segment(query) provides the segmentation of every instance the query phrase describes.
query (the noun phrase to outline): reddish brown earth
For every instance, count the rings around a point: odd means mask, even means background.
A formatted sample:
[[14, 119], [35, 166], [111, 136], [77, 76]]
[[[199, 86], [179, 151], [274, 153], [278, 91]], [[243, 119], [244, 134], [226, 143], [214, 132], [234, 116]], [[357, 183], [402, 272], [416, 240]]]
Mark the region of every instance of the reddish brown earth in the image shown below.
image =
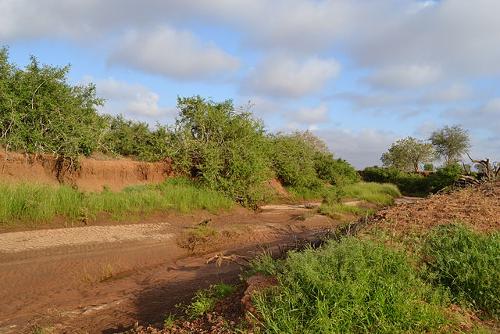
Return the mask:
[[[424, 199], [408, 198], [401, 198], [396, 201], [396, 205], [379, 211], [369, 220], [362, 219], [341, 229], [346, 233], [358, 233], [369, 237], [375, 228], [389, 233], [397, 239], [403, 237], [424, 235], [434, 227], [442, 224], [461, 223], [481, 233], [488, 233], [500, 230], [500, 182], [460, 190], [449, 193], [437, 194]], [[169, 328], [138, 326], [129, 332], [133, 334], [179, 334], [198, 333], [223, 334], [232, 333], [228, 328], [227, 323], [233, 326], [246, 320], [247, 325], [247, 333], [253, 333], [251, 324], [259, 321], [251, 302], [251, 295], [257, 291], [273, 287], [276, 283], [275, 278], [257, 275], [247, 279], [244, 285], [234, 294], [219, 303], [213, 312], [191, 321], [176, 321], [173, 327]], [[494, 319], [481, 319], [474, 313], [457, 305], [451, 304], [447, 310], [452, 318], [461, 318], [459, 328], [455, 328], [453, 332], [472, 332], [477, 325], [492, 333], [500, 333], [500, 324]]]
[[[268, 207], [258, 213], [241, 209], [215, 216], [204, 213], [185, 216], [157, 216], [154, 221], [138, 224], [123, 224], [104, 229], [100, 226], [0, 233], [0, 333], [31, 333], [36, 326], [53, 329], [53, 333], [115, 333], [131, 327], [136, 321], [140, 324], [161, 324], [166, 312], [179, 312], [175, 305], [189, 300], [196, 291], [221, 281], [232, 283], [238, 282], [242, 267], [230, 259], [236, 254], [250, 259], [267, 248], [275, 252], [299, 246], [308, 240], [315, 240], [337, 224], [326, 217], [314, 215], [305, 220], [297, 219], [310, 209], [298, 206]], [[214, 233], [196, 240], [193, 247], [188, 247], [183, 243], [197, 225], [208, 218], [207, 228]]]
[[[164, 162], [151, 163], [135, 161], [128, 159], [104, 160], [100, 160], [89, 158], [81, 158], [79, 162], [80, 167], [70, 173], [64, 173], [63, 181], [84, 191], [101, 191], [105, 187], [116, 191], [128, 186], [141, 184], [158, 183], [164, 180], [172, 173], [170, 163]], [[56, 185], [60, 183], [57, 176], [56, 169], [56, 161], [55, 157], [48, 155], [27, 155], [11, 152], [0, 151], [0, 182], [16, 183], [27, 182], [34, 182], [52, 185]]]
[[380, 211], [373, 217], [371, 227], [384, 230], [395, 236], [414, 234], [423, 234], [434, 226], [452, 223], [460, 223], [468, 226], [477, 231], [482, 232], [498, 231], [500, 227], [500, 180], [495, 183], [486, 183], [476, 187], [471, 187], [452, 192], [433, 195], [419, 201], [411, 201], [394, 207], [390, 207]]

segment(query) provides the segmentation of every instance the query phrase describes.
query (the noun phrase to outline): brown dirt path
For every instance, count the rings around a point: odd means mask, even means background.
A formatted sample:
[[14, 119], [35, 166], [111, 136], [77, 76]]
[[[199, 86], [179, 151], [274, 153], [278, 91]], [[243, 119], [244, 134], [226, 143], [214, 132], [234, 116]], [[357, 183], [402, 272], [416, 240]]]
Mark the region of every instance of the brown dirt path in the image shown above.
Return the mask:
[[200, 223], [200, 217], [195, 215], [188, 220], [180, 218], [179, 223], [158, 221], [147, 224], [136, 224], [109, 226], [99, 226], [4, 233], [0, 235], [0, 333], [31, 333], [36, 326], [51, 328], [54, 333], [114, 333], [130, 326], [137, 321], [142, 324], [161, 322], [166, 312], [176, 311], [175, 305], [186, 300], [197, 290], [219, 281], [236, 282], [242, 269], [234, 263], [225, 263], [221, 266], [206, 261], [223, 250], [225, 254], [238, 254], [251, 257], [269, 247], [277, 251], [297, 245], [302, 240], [315, 239], [326, 230], [335, 226], [335, 222], [323, 216], [313, 216], [306, 219], [298, 219], [310, 206], [264, 208], [258, 213], [240, 210], [217, 216], [210, 216], [209, 228], [217, 232], [190, 251], [179, 246], [178, 241], [182, 239], [190, 228]]

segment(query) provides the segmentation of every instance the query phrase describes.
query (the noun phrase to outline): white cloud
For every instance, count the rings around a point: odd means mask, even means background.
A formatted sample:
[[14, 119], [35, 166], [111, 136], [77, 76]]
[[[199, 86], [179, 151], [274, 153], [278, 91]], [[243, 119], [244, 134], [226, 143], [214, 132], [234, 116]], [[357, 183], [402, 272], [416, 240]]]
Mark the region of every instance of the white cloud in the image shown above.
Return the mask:
[[109, 63], [125, 65], [150, 73], [183, 80], [206, 79], [213, 79], [235, 71], [239, 66], [239, 60], [217, 47], [212, 43], [204, 43], [191, 33], [187, 31], [178, 31], [164, 26], [153, 30], [129, 32], [121, 41], [109, 59]]
[[310, 125], [317, 125], [328, 121], [329, 117], [329, 111], [328, 107], [324, 104], [320, 104], [320, 105], [316, 107], [300, 108], [296, 114], [292, 116], [298, 123]]
[[438, 68], [428, 65], [414, 65], [401, 65], [384, 67], [375, 71], [364, 80], [370, 84], [370, 85], [376, 88], [390, 89], [413, 88], [423, 87], [437, 82], [441, 76], [441, 72]]
[[473, 90], [468, 85], [456, 83], [442, 89], [435, 89], [426, 94], [419, 99], [419, 102], [423, 104], [448, 103], [459, 102], [473, 97]]
[[[98, 95], [106, 99], [106, 104], [102, 112], [113, 114], [122, 114], [130, 116], [161, 117], [168, 114], [172, 114], [174, 109], [160, 106], [160, 99], [159, 94], [150, 90], [146, 87], [141, 85], [128, 83], [111, 78], [95, 80]], [[88, 82], [93, 81], [91, 77], [86, 77], [83, 81]]]
[[463, 107], [463, 106], [448, 110], [443, 113], [446, 116], [465, 124], [469, 127], [474, 127], [480, 129], [490, 130], [492, 133], [497, 134], [500, 127], [500, 97], [496, 97], [491, 99], [476, 107], [471, 108]]
[[[436, 2], [431, 6], [427, 6], [415, 11], [408, 11], [414, 5], [415, 1], [392, 2], [392, 9], [376, 10], [367, 17], [352, 33], [351, 42], [349, 47], [355, 57], [362, 65], [370, 67], [378, 67], [398, 64], [430, 64], [439, 65], [442, 71], [451, 76], [459, 77], [486, 74], [499, 73], [498, 60], [500, 56], [500, 35], [496, 33], [500, 28], [500, 21], [497, 14], [500, 10], [500, 2], [496, 0], [450, 0]], [[378, 1], [389, 5], [390, 1]]]
[[328, 59], [310, 58], [304, 61], [298, 61], [283, 55], [279, 56], [275, 55], [266, 59], [253, 69], [243, 84], [243, 89], [250, 92], [265, 95], [280, 97], [287, 97], [296, 98], [315, 93], [320, 92], [329, 80], [337, 76], [340, 70], [340, 65], [335, 59]]
[[326, 141], [331, 151], [338, 157], [345, 159], [357, 168], [361, 169], [367, 166], [381, 165], [380, 158], [383, 152], [385, 152], [392, 142], [396, 140], [395, 134], [369, 129], [365, 129], [358, 131], [354, 131], [346, 129], [337, 128], [333, 128], [328, 130], [321, 130], [314, 132]]

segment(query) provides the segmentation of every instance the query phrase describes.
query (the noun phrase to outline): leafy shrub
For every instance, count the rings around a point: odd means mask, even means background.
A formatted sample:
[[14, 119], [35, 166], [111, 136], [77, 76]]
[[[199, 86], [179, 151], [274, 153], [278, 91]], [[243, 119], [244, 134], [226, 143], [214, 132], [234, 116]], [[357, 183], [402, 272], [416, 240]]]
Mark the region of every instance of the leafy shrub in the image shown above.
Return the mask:
[[279, 282], [278, 287], [254, 297], [256, 308], [262, 318], [265, 331], [269, 333], [385, 333], [408, 332], [432, 332], [447, 323], [440, 307], [442, 297], [419, 278], [416, 272], [403, 254], [377, 244], [352, 238], [346, 238], [339, 243], [331, 242], [319, 250], [308, 249], [302, 252], [290, 252], [286, 260], [260, 263], [254, 267], [265, 273], [276, 275]]
[[321, 186], [321, 182], [317, 176], [315, 168], [314, 160], [315, 151], [303, 138], [296, 134], [287, 135], [283, 134], [279, 134], [274, 136], [271, 143], [272, 147], [272, 160], [273, 168], [279, 180], [286, 186], [309, 188], [317, 188]]
[[349, 184], [357, 182], [361, 179], [360, 178], [357, 172], [347, 161], [340, 159], [334, 159], [332, 153], [327, 153], [317, 152], [314, 157], [314, 166], [317, 174], [319, 178], [334, 185], [340, 186], [345, 184]]
[[371, 182], [388, 183], [392, 183], [398, 186], [398, 187], [403, 194], [414, 195], [419, 195], [426, 194], [430, 191], [428, 182], [425, 176], [418, 174], [402, 172], [394, 168], [386, 168], [374, 166], [365, 168], [361, 173], [364, 181]]
[[7, 49], [3, 48], [0, 53], [0, 144], [10, 150], [15, 150], [30, 153], [48, 153], [73, 160], [77, 159], [79, 155], [89, 155], [99, 146], [100, 134], [105, 125], [104, 121], [97, 113], [97, 107], [102, 105], [103, 101], [96, 97], [95, 85], [79, 85], [75, 86], [68, 83], [67, 74], [70, 66], [61, 67], [41, 66], [33, 56], [25, 69], [20, 69], [9, 63]]
[[432, 191], [437, 191], [444, 188], [452, 185], [459, 179], [462, 174], [462, 169], [460, 165], [456, 164], [452, 164], [446, 166], [442, 168], [437, 169], [437, 171], [429, 176], [428, 179], [429, 186]]
[[362, 176], [365, 181], [372, 182], [391, 183], [396, 184], [402, 193], [412, 195], [422, 195], [438, 191], [446, 187], [454, 184], [459, 178], [462, 173], [462, 168], [457, 164], [453, 164], [438, 169], [433, 173], [428, 176], [424, 176], [419, 174], [402, 172], [394, 168], [368, 167], [362, 171]]
[[104, 116], [107, 126], [104, 132], [101, 147], [103, 152], [115, 155], [128, 156], [145, 161], [160, 161], [170, 155], [173, 149], [171, 142], [171, 134], [166, 127], [159, 125], [153, 130], [150, 129], [147, 123], [127, 120], [121, 115], [115, 117], [109, 116]]
[[366, 167], [362, 172], [362, 176], [365, 181], [370, 182], [376, 182], [381, 183], [390, 182], [396, 180], [402, 173], [398, 169], [394, 168], [387, 168], [375, 166], [371, 167]]
[[428, 237], [423, 248], [423, 254], [430, 278], [434, 282], [449, 288], [456, 301], [468, 303], [474, 307], [484, 310], [498, 319], [500, 315], [500, 236], [498, 232], [488, 235], [483, 235], [472, 231], [462, 226], [454, 225], [444, 225], [436, 228]]
[[252, 118], [251, 113], [235, 111], [231, 100], [220, 103], [206, 100], [200, 97], [178, 98], [178, 107], [180, 111], [180, 116], [176, 123], [172, 144], [178, 150], [171, 155], [178, 172], [190, 174], [212, 189], [220, 190], [244, 204], [253, 204], [256, 200], [252, 195], [271, 175], [268, 150], [269, 146], [262, 123]]

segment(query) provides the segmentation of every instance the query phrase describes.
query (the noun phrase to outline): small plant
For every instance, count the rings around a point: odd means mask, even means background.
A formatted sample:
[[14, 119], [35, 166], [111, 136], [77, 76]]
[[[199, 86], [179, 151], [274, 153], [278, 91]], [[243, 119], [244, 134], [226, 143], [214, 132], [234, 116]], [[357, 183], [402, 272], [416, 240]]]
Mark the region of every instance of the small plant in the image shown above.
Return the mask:
[[164, 319], [163, 324], [164, 329], [170, 329], [175, 326], [176, 320], [177, 320], [175, 316], [176, 315], [171, 314], [167, 314]]
[[211, 289], [213, 294], [215, 298], [219, 299], [223, 299], [231, 294], [236, 291], [236, 287], [232, 285], [224, 283], [217, 283], [219, 284], [212, 285]]
[[436, 228], [428, 237], [423, 248], [423, 255], [427, 270], [428, 278], [433, 282], [448, 288], [457, 302], [461, 302], [483, 310], [498, 319], [500, 314], [500, 233], [496, 232], [490, 235], [481, 235], [459, 225], [445, 225]]
[[185, 311], [188, 318], [193, 319], [197, 318], [212, 310], [216, 303], [216, 299], [206, 290], [199, 290], [196, 294], [190, 304], [186, 306]]
[[195, 319], [207, 313], [208, 312], [212, 311], [218, 301], [226, 297], [235, 291], [236, 288], [234, 286], [223, 283], [219, 283], [211, 286], [207, 289], [203, 290], [199, 290], [195, 295], [190, 304], [185, 307], [185, 312], [189, 319]]

